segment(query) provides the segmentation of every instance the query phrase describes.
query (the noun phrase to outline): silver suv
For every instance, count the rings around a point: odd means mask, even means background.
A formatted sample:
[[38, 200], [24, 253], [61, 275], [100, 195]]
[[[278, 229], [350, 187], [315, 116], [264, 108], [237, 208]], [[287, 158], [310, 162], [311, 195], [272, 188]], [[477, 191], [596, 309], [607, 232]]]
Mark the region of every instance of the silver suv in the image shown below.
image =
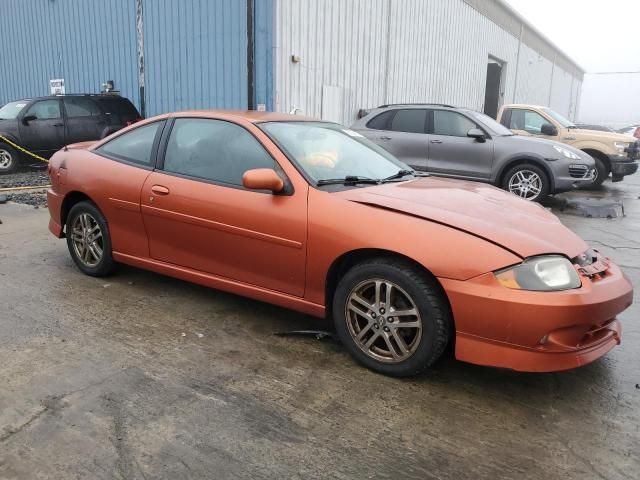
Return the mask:
[[383, 106], [364, 112], [364, 116], [354, 123], [351, 128], [378, 144], [398, 158], [416, 169], [437, 175], [491, 183], [528, 200], [537, 201], [551, 194], [569, 190], [593, 183], [595, 163], [591, 156], [570, 146], [549, 140], [518, 136], [488, 116], [471, 110], [440, 104], [394, 104]]

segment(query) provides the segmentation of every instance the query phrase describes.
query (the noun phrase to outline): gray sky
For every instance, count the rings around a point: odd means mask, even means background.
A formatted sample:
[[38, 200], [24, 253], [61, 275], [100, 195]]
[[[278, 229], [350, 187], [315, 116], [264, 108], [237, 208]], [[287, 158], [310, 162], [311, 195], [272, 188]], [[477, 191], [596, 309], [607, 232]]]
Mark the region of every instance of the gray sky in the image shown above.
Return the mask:
[[635, 71], [640, 71], [640, 0], [505, 0], [517, 11], [588, 72]]

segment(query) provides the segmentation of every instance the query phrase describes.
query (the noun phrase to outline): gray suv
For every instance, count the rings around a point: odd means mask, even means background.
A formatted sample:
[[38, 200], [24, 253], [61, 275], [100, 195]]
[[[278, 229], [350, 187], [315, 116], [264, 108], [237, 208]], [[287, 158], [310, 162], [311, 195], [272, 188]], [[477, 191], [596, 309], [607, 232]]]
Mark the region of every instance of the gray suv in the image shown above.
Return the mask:
[[595, 173], [595, 163], [591, 156], [570, 146], [549, 140], [518, 136], [488, 116], [468, 109], [439, 104], [395, 104], [382, 106], [365, 112], [364, 116], [354, 123], [351, 128], [381, 146], [399, 159], [416, 169], [437, 175], [491, 183], [528, 200], [537, 201], [551, 194], [591, 184]]

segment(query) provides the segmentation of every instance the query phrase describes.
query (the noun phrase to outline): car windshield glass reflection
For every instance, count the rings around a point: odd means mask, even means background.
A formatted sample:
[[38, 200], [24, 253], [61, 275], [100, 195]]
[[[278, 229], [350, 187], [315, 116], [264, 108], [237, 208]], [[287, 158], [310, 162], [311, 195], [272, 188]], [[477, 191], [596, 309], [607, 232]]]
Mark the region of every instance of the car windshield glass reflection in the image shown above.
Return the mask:
[[575, 124], [558, 113], [551, 109], [547, 108], [543, 108], [543, 111], [546, 113], [554, 119], [559, 123], [560, 123], [562, 127], [566, 128], [575, 127]]
[[340, 125], [321, 122], [267, 122], [259, 126], [270, 135], [301, 169], [316, 183], [326, 180], [346, 178], [383, 179], [395, 175], [401, 170], [412, 170], [408, 166], [396, 159], [388, 153], [359, 134]]
[[12, 102], [5, 105], [0, 109], [0, 120], [15, 119], [23, 108], [27, 105], [28, 101], [15, 101], [17, 102]]

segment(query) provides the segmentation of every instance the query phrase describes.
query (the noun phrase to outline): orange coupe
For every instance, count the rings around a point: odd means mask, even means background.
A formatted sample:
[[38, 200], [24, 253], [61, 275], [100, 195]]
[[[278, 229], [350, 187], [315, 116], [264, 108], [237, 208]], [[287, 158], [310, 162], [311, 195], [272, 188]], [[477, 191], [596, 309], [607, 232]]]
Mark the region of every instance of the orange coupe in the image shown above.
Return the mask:
[[436, 361], [451, 344], [458, 360], [525, 371], [555, 371], [576, 368], [602, 356], [620, 342], [620, 323], [615, 317], [632, 303], [632, 286], [619, 267], [581, 240], [542, 207], [485, 184], [427, 177], [414, 171], [357, 133], [342, 126], [296, 116], [259, 112], [192, 111], [158, 116], [125, 129], [101, 141], [67, 146], [52, 157], [49, 169], [52, 185], [48, 193], [51, 233], [65, 240], [78, 269], [92, 276], [108, 275], [119, 262], [334, 320], [339, 337], [354, 358], [368, 367], [391, 376], [414, 375]]

